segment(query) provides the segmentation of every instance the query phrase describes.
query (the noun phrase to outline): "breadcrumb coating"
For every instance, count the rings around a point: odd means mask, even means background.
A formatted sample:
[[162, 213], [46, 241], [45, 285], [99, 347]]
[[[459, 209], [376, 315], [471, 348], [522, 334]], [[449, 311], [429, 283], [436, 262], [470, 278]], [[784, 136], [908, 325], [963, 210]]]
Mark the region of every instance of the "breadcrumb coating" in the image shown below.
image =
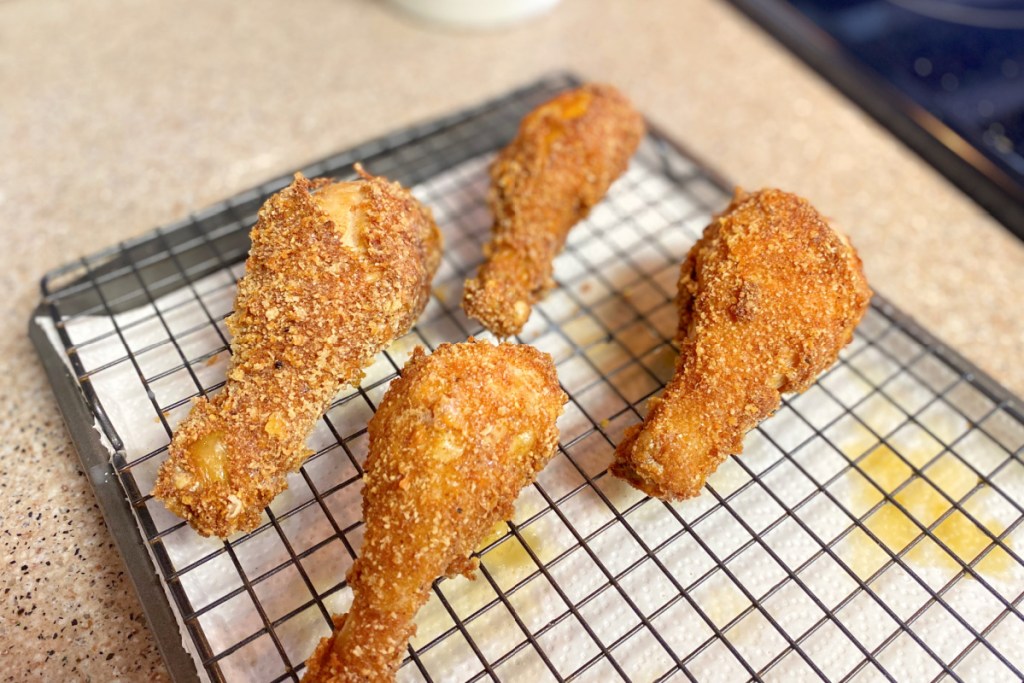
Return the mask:
[[357, 167], [364, 179], [352, 182], [312, 181], [297, 173], [292, 184], [269, 198], [259, 212], [244, 276], [239, 283], [234, 312], [226, 321], [232, 337], [232, 356], [225, 389], [211, 399], [199, 398], [172, 438], [168, 459], [161, 467], [152, 493], [202, 535], [225, 536], [257, 527], [262, 509], [286, 486], [286, 474], [297, 469], [310, 453], [304, 441], [341, 387], [359, 382], [375, 354], [410, 329], [428, 301], [431, 281], [440, 261], [441, 238], [430, 212], [398, 184], [366, 174]]
[[524, 117], [516, 138], [498, 155], [490, 170], [492, 184], [488, 199], [494, 217], [493, 238], [484, 251], [486, 259], [475, 278], [466, 280], [463, 303], [464, 311], [500, 338], [519, 333], [535, 305], [554, 284], [552, 277], [553, 260], [562, 249], [571, 228], [603, 198], [612, 182], [624, 172], [645, 131], [642, 117], [619, 91], [610, 85], [590, 84], [559, 95]]
[[612, 472], [652, 496], [667, 499], [685, 499], [698, 495], [707, 478], [729, 454], [740, 454], [744, 434], [779, 408], [782, 393], [805, 391], [836, 360], [866, 310], [871, 296], [858, 255], [845, 237], [830, 226], [804, 198], [770, 188], [751, 195], [738, 191], [730, 206], [707, 227], [682, 266], [678, 289], [680, 353], [674, 376], [659, 399], [652, 400], [645, 422], [628, 430], [617, 450]]
[[347, 577], [354, 600], [348, 614], [335, 617], [335, 633], [322, 640], [308, 661], [305, 682], [392, 681], [407, 643], [414, 632], [413, 618], [427, 599], [432, 582], [441, 575], [463, 574], [471, 578], [478, 563], [470, 554], [496, 522], [510, 518], [518, 492], [533, 481], [555, 452], [558, 436], [556, 422], [568, 397], [560, 390], [552, 357], [527, 345], [495, 344], [470, 339], [467, 343], [443, 344], [429, 357], [418, 347], [398, 378], [391, 385], [369, 424], [369, 451], [364, 478], [363, 505], [365, 532], [362, 548]]

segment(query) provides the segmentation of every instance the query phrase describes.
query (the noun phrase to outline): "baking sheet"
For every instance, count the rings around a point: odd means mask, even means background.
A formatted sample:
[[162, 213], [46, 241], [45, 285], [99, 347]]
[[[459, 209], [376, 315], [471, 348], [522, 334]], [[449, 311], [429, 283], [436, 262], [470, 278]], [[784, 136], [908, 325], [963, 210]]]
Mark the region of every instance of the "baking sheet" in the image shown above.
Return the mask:
[[[1024, 429], [1011, 405], [991, 398], [883, 305], [873, 307], [838, 364], [804, 395], [788, 398], [780, 412], [746, 437], [744, 456], [725, 462], [700, 498], [675, 505], [650, 500], [604, 472], [624, 428], [638, 421], [673, 369], [677, 265], [726, 195], [700, 168], [652, 136], [609, 196], [573, 233], [554, 270], [561, 285], [536, 308], [520, 339], [552, 354], [571, 400], [561, 421], [560, 452], [517, 503], [515, 517], [484, 540], [480, 577], [440, 581], [420, 618], [400, 680], [719, 680], [828, 678], [931, 680], [945, 675], [966, 680], [1016, 679], [1024, 668], [1022, 512], [1024, 470], [1019, 459]], [[147, 495], [173, 429], [198, 391], [217, 391], [228, 360], [224, 324], [243, 265], [237, 260], [158, 296], [140, 279], [147, 303], [110, 315], [57, 316], [70, 347], [113, 435], [111, 458], [158, 569], [201, 676], [227, 681], [295, 679], [317, 640], [328, 633], [328, 614], [345, 610], [352, 597], [342, 579], [361, 543], [359, 472], [366, 452], [365, 421], [412, 350], [481, 333], [459, 308], [462, 280], [478, 265], [491, 222], [484, 203], [488, 152], [430, 174], [413, 192], [433, 208], [446, 242], [433, 296], [415, 329], [379, 356], [359, 389], [343, 390], [309, 441], [316, 453], [269, 508], [260, 531], [227, 540], [202, 539]]]

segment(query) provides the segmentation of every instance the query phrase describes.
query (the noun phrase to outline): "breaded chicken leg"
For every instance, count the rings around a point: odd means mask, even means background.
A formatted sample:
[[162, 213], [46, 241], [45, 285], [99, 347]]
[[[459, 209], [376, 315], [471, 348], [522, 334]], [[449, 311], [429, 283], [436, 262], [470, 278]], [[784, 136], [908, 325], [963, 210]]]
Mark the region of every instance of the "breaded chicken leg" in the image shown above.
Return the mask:
[[466, 314], [477, 319], [498, 337], [517, 335], [529, 317], [532, 306], [553, 286], [552, 261], [562, 249], [570, 229], [603, 197], [612, 183], [625, 170], [645, 131], [642, 117], [619, 91], [608, 85], [592, 84], [561, 94], [524, 117], [516, 138], [498, 155], [490, 170], [492, 184], [488, 199], [494, 217], [493, 238], [484, 251], [486, 260], [475, 277], [466, 281], [463, 304]]
[[364, 478], [363, 513], [366, 527], [362, 548], [347, 577], [354, 594], [348, 614], [335, 617], [335, 633], [322, 640], [309, 660], [305, 682], [392, 681], [407, 643], [414, 632], [413, 617], [428, 598], [432, 582], [441, 575], [465, 574], [471, 578], [478, 562], [469, 555], [496, 522], [509, 518], [520, 490], [531, 482], [554, 454], [558, 437], [556, 422], [567, 396], [560, 390], [551, 356], [527, 345], [495, 345], [470, 339], [467, 343], [441, 345], [430, 357], [418, 348], [388, 390], [369, 425], [369, 451]]
[[729, 454], [740, 454], [744, 434], [779, 408], [782, 393], [805, 391], [818, 375], [833, 364], [866, 310], [871, 296], [859, 258], [847, 239], [827, 223], [805, 199], [777, 190], [765, 190], [749, 196], [739, 191], [726, 211], [711, 222], [682, 265], [678, 288], [680, 353], [675, 374], [660, 398], [653, 400], [644, 423], [629, 430], [617, 450], [612, 472], [650, 495], [667, 499], [683, 499], [698, 495], [707, 478]]
[[362, 180], [351, 182], [311, 181], [297, 174], [292, 184], [270, 198], [260, 209], [244, 278], [239, 282], [234, 312], [226, 321], [232, 337], [232, 357], [225, 388], [210, 400], [199, 398], [172, 438], [168, 460], [161, 466], [153, 493], [201, 534], [222, 536], [256, 527], [263, 508], [286, 486], [286, 474], [297, 469], [310, 453], [304, 442], [340, 387], [357, 383], [376, 353], [410, 329], [427, 302], [432, 279], [440, 260], [440, 234], [429, 212], [398, 184], [364, 174]]

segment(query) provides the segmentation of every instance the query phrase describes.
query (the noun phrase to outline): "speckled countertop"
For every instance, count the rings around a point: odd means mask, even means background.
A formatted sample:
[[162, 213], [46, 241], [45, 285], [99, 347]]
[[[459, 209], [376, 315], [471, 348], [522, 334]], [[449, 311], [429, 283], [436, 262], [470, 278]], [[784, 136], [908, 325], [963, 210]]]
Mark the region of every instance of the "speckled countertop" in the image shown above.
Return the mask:
[[1024, 247], [958, 191], [729, 6], [716, 0], [687, 1], [565, 0], [555, 13], [510, 30], [471, 33], [436, 30], [419, 25], [370, 0], [160, 2], [0, 0], [0, 231], [0, 279], [5, 298], [0, 366], [6, 389], [0, 393], [0, 541], [3, 557], [0, 657], [0, 680], [164, 680], [168, 677], [57, 411], [53, 396], [23, 330], [38, 297], [37, 280], [46, 270], [197, 209], [281, 172], [396, 128], [455, 110], [559, 68], [619, 84], [654, 121], [746, 188], [772, 184], [803, 193], [852, 233], [874, 287], [1017, 393], [1024, 393], [1024, 323], [1019, 294], [1024, 268]]

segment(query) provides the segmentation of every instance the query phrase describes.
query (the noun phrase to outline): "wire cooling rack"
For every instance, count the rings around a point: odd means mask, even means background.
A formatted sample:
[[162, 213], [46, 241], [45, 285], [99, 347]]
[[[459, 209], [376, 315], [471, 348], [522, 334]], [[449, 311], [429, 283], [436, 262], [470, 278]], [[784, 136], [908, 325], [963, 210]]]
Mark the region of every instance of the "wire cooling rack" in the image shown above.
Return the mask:
[[[556, 458], [517, 502], [515, 518], [484, 540], [478, 579], [439, 580], [421, 616], [399, 680], [1019, 680], [1024, 669], [1023, 419], [1015, 399], [878, 297], [839, 362], [802, 396], [787, 397], [778, 413], [747, 436], [744, 456], [727, 460], [698, 499], [671, 505], [647, 498], [604, 472], [625, 427], [636, 422], [673, 372], [674, 296], [679, 264], [711, 215], [728, 201], [725, 183], [656, 132], [649, 135], [629, 170], [586, 221], [574, 230], [555, 270], [561, 286], [539, 304], [520, 338], [552, 354], [569, 397]], [[43, 278], [43, 299], [30, 328], [103, 509], [175, 680], [298, 680], [313, 645], [352, 598], [343, 579], [361, 542], [360, 497], [367, 419], [413, 347], [461, 340], [481, 330], [460, 311], [461, 282], [478, 264], [491, 222], [484, 204], [487, 160], [512, 136], [523, 113], [575, 81], [559, 75], [460, 114], [374, 142], [302, 169], [307, 176], [350, 176], [353, 161], [406, 184], [433, 207], [447, 243], [434, 295], [416, 328], [379, 357], [360, 388], [341, 393], [310, 439], [315, 453], [266, 512], [259, 530], [227, 540], [201, 539], [147, 494], [173, 428], [195, 396], [222, 386], [228, 343], [223, 321], [231, 306], [256, 209], [289, 179], [280, 178], [177, 223], [71, 264]]]

